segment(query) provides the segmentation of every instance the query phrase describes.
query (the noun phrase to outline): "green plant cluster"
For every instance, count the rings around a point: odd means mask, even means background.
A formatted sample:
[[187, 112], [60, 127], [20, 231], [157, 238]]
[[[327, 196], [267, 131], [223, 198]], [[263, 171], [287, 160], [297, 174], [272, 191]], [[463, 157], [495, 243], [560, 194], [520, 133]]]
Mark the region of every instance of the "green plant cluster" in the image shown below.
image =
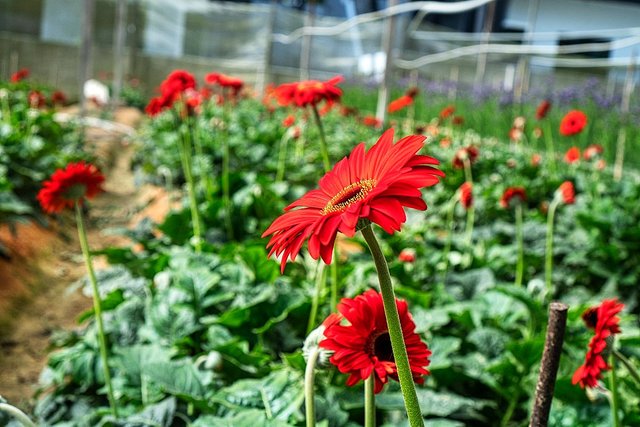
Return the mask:
[[[261, 234], [285, 206], [315, 186], [323, 173], [315, 128], [302, 112], [297, 113], [301, 134], [297, 139], [280, 123], [290, 111], [271, 111], [255, 100], [241, 100], [237, 105], [206, 105], [198, 116], [191, 118], [200, 153], [193, 158], [200, 211], [207, 231], [202, 253], [196, 253], [189, 244], [191, 225], [188, 207], [171, 213], [160, 225], [144, 220], [134, 229], [121, 231], [133, 240], [132, 246], [105, 248], [95, 253], [106, 255], [113, 267], [100, 273], [99, 282], [112, 363], [113, 381], [122, 420], [113, 420], [108, 409], [92, 311], [80, 316], [81, 330], [59, 335], [43, 377], [35, 414], [43, 425], [76, 426], [303, 426], [303, 385], [304, 361], [301, 350], [305, 337], [318, 263], [303, 252], [282, 276], [277, 262], [268, 258]], [[557, 172], [552, 172], [544, 159], [538, 167], [530, 164], [535, 144], [510, 144], [506, 138], [487, 138], [467, 126], [442, 126], [426, 147], [426, 153], [440, 159], [447, 178], [425, 191], [427, 212], [410, 211], [403, 232], [381, 238], [398, 296], [407, 300], [418, 330], [433, 353], [426, 383], [418, 388], [418, 397], [429, 426], [527, 426], [544, 340], [548, 312], [541, 293], [544, 287], [545, 207], [562, 181], [572, 180], [577, 190], [576, 205], [560, 207], [556, 217], [554, 297], [571, 305], [550, 426], [608, 426], [610, 413], [605, 393], [588, 393], [571, 383], [571, 376], [584, 359], [590, 333], [579, 318], [584, 309], [606, 297], [618, 296], [629, 308], [621, 323], [620, 350], [637, 365], [640, 358], [640, 330], [637, 325], [640, 235], [640, 180], [636, 171], [626, 171], [621, 182], [613, 181], [611, 169], [598, 170], [591, 161], [568, 165], [559, 160]], [[141, 133], [137, 164], [149, 179], [172, 188], [182, 184], [177, 143], [184, 122], [168, 111], [150, 121]], [[330, 368], [316, 374], [318, 426], [354, 427], [362, 423], [362, 385], [345, 388], [345, 376]], [[377, 275], [359, 237], [340, 242], [339, 287], [342, 295], [351, 297], [377, 284]], [[446, 218], [465, 173], [450, 164], [456, 150], [474, 143], [481, 152], [473, 167], [476, 224], [470, 245], [464, 238], [464, 210], [456, 205], [452, 235]], [[382, 133], [334, 110], [323, 117], [332, 162], [344, 157], [361, 140], [370, 146]], [[524, 212], [525, 260], [524, 288], [512, 285], [516, 259], [513, 211], [500, 208], [498, 201], [505, 187], [521, 185], [529, 192]], [[232, 242], [225, 236], [220, 184], [221, 138], [228, 138], [231, 154]], [[618, 370], [624, 425], [640, 424], [640, 389], [623, 367]], [[380, 425], [403, 426], [403, 401], [397, 384], [391, 384], [376, 398]], [[287, 144], [284, 181], [275, 182], [281, 144]], [[396, 257], [405, 247], [416, 250], [415, 262], [402, 262]], [[323, 294], [320, 320], [331, 312], [327, 295]], [[397, 133], [414, 132], [411, 123]], [[420, 115], [423, 125], [433, 117]], [[451, 238], [451, 251], [443, 250]], [[452, 145], [440, 144], [446, 137]]]

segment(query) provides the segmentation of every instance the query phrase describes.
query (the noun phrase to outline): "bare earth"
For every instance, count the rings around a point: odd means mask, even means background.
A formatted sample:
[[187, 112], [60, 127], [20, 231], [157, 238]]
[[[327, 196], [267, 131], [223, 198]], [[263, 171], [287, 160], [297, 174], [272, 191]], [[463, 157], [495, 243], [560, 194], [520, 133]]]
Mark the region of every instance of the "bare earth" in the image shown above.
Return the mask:
[[[46, 363], [51, 336], [56, 330], [80, 328], [76, 321], [79, 314], [91, 307], [92, 301], [78, 290], [70, 291], [70, 284], [84, 275], [85, 270], [76, 233], [74, 217], [67, 215], [51, 223], [47, 229], [34, 224], [20, 225], [15, 236], [5, 227], [0, 229], [0, 240], [10, 249], [12, 260], [0, 260], [0, 394], [11, 403], [29, 411], [32, 406], [39, 375]], [[89, 243], [94, 250], [115, 245], [128, 245], [127, 239], [104, 232], [109, 228], [130, 226], [146, 215], [158, 222], [169, 210], [170, 198], [163, 190], [149, 186], [135, 188], [130, 166], [134, 148], [121, 136], [91, 128], [87, 132], [87, 145], [89, 150], [94, 150], [107, 166], [102, 169], [107, 178], [105, 192], [91, 202], [87, 221]], [[136, 126], [141, 116], [137, 110], [121, 109], [115, 114], [115, 121], [132, 126]], [[97, 269], [104, 268], [107, 262], [97, 257], [93, 262]]]

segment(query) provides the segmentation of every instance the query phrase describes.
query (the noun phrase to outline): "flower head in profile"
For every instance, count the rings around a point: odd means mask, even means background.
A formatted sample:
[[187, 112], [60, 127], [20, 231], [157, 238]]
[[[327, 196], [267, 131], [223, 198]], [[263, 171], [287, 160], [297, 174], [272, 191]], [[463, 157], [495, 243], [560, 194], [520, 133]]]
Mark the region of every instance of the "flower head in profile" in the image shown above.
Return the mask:
[[466, 159], [471, 164], [475, 163], [479, 155], [479, 150], [475, 145], [470, 145], [470, 146], [462, 148], [456, 151], [452, 161], [453, 167], [457, 169], [461, 169], [464, 168], [464, 163]]
[[439, 164], [438, 160], [428, 156], [415, 154], [424, 146], [425, 137], [414, 135], [403, 138], [393, 144], [393, 129], [389, 129], [367, 152], [364, 143], [357, 145], [348, 157], [342, 158], [319, 182], [319, 188], [310, 191], [285, 209], [285, 213], [274, 221], [261, 237], [272, 236], [267, 246], [270, 250], [269, 256], [274, 255], [281, 257], [281, 270], [283, 271], [289, 259], [294, 260], [307, 238], [309, 254], [315, 259], [322, 258], [326, 264], [331, 263], [335, 239], [338, 231], [350, 237], [354, 237], [359, 219], [366, 219], [377, 224], [390, 234], [399, 231], [406, 220], [405, 207], [421, 210], [428, 208], [422, 198], [420, 188], [436, 185], [444, 173], [432, 166]]
[[54, 105], [63, 105], [67, 102], [67, 98], [65, 94], [61, 91], [57, 90], [56, 92], [55, 90], [51, 96], [51, 103]]
[[415, 249], [409, 248], [403, 248], [399, 254], [398, 259], [398, 260], [404, 263], [411, 263], [415, 262], [416, 258], [416, 253]]
[[454, 114], [455, 110], [455, 106], [451, 105], [449, 105], [441, 110], [439, 114], [440, 121], [441, 120], [445, 120]]
[[538, 106], [536, 110], [536, 120], [540, 120], [544, 119], [547, 115], [551, 107], [551, 102], [548, 100], [543, 100]]
[[566, 181], [561, 184], [556, 192], [556, 197], [565, 204], [575, 204], [575, 189], [573, 183], [570, 181]]
[[459, 190], [460, 204], [466, 209], [470, 209], [473, 205], [473, 199], [472, 186], [471, 182], [466, 181], [460, 186]]
[[583, 313], [583, 318], [588, 327], [594, 330], [594, 335], [589, 343], [584, 364], [579, 367], [575, 372], [572, 378], [572, 384], [579, 384], [581, 388], [595, 388], [602, 376], [602, 372], [610, 369], [603, 356], [603, 353], [607, 346], [607, 338], [613, 335], [621, 332], [619, 325], [620, 320], [617, 314], [623, 310], [624, 304], [620, 303], [617, 299], [604, 300], [599, 306], [590, 308]]
[[565, 136], [569, 136], [574, 135], [579, 133], [583, 130], [587, 123], [587, 116], [582, 111], [578, 110], [572, 110], [565, 115], [561, 121], [560, 126], [560, 133]]
[[590, 161], [594, 159], [599, 157], [603, 152], [604, 150], [601, 144], [591, 144], [585, 149], [583, 153], [583, 157], [586, 161]]
[[504, 191], [502, 196], [500, 200], [500, 204], [504, 209], [511, 207], [515, 203], [524, 203], [527, 199], [526, 192], [523, 187], [509, 187]]
[[[338, 305], [338, 310], [346, 321], [329, 325], [324, 332], [326, 339], [320, 343], [320, 347], [334, 351], [329, 361], [343, 373], [349, 374], [346, 384], [351, 386], [374, 375], [374, 392], [379, 393], [390, 378], [398, 381], [397, 370], [393, 355], [381, 294], [373, 290], [369, 290], [353, 299], [344, 298]], [[425, 381], [423, 376], [430, 374], [427, 369], [431, 352], [415, 331], [415, 324], [408, 310], [406, 301], [396, 299], [396, 302], [412, 375], [415, 382], [421, 384]]]
[[19, 70], [12, 74], [10, 79], [12, 83], [17, 83], [25, 79], [29, 76], [30, 72], [28, 69], [24, 68]]
[[275, 89], [274, 94], [279, 104], [283, 106], [291, 105], [295, 105], [299, 107], [315, 106], [323, 101], [334, 102], [339, 100], [342, 95], [342, 91], [337, 85], [345, 79], [341, 76], [336, 76], [324, 82], [315, 80], [312, 80], [282, 84]]
[[580, 151], [578, 147], [572, 146], [574, 147], [569, 148], [565, 154], [564, 157], [564, 161], [569, 164], [573, 164], [579, 161], [580, 159]]
[[366, 116], [362, 118], [362, 123], [366, 126], [372, 127], [377, 129], [382, 128], [383, 123], [382, 122], [382, 121], [375, 116], [371, 115]]
[[399, 111], [413, 104], [414, 101], [412, 97], [404, 95], [390, 102], [387, 108], [387, 112], [391, 113]]
[[227, 75], [220, 73], [210, 73], [205, 76], [205, 83], [212, 85], [217, 85], [223, 88], [229, 89], [231, 92], [233, 97], [235, 97], [239, 94], [242, 89], [244, 85], [244, 81], [240, 78]]
[[73, 208], [76, 203], [82, 203], [86, 199], [90, 199], [103, 191], [102, 184], [105, 179], [97, 167], [92, 164], [82, 162], [70, 163], [63, 169], [59, 169], [55, 171], [49, 180], [44, 182], [42, 188], [38, 193], [37, 198], [45, 212], [50, 213], [56, 213], [60, 212], [66, 208]]
[[540, 165], [542, 158], [540, 154], [536, 153], [534, 153], [531, 157], [531, 164], [533, 167], [537, 167]]
[[28, 95], [28, 102], [30, 107], [35, 109], [44, 107], [46, 103], [46, 99], [45, 97], [40, 91], [36, 90], [31, 90]]

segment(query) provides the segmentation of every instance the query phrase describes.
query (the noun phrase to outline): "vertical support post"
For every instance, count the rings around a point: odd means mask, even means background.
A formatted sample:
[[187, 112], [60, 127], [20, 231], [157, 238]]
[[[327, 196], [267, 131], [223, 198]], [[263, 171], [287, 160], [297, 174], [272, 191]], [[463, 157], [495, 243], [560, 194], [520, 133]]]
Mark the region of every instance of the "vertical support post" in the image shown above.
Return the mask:
[[[523, 94], [528, 91], [528, 83], [529, 79], [528, 74], [529, 59], [526, 55], [522, 55], [518, 61], [516, 77], [516, 82], [514, 94], [514, 99], [517, 103], [521, 103]], [[523, 45], [528, 46], [532, 44], [533, 38], [535, 31], [535, 25], [538, 13], [540, 0], [533, 0], [529, 2], [527, 18], [527, 28], [524, 35]]]
[[626, 129], [625, 125], [628, 125], [628, 120], [631, 96], [633, 92], [635, 83], [635, 75], [636, 51], [634, 50], [632, 54], [627, 68], [627, 72], [624, 83], [621, 103], [620, 108], [621, 115], [624, 121], [623, 126], [620, 126], [616, 149], [616, 155], [613, 174], [614, 174], [614, 181], [620, 181], [622, 177], [624, 161], [624, 156], [626, 137]]
[[268, 22], [266, 28], [264, 55], [264, 59], [261, 67], [258, 73], [256, 84], [256, 90], [258, 94], [263, 94], [266, 86], [267, 82], [271, 81], [271, 58], [273, 50], [273, 34], [275, 23], [277, 8], [277, 0], [271, 0], [268, 16]]
[[449, 79], [450, 83], [450, 87], [448, 93], [448, 97], [450, 101], [455, 101], [457, 94], [457, 90], [459, 82], [459, 65], [453, 65], [450, 71], [450, 77]]
[[128, 0], [117, 0], [116, 7], [116, 25], [114, 34], [113, 47], [114, 62], [113, 63], [113, 79], [112, 84], [113, 92], [111, 102], [111, 107], [114, 112], [120, 101], [120, 96], [123, 84], [123, 80], [125, 64], [125, 58], [124, 51], [126, 40], [127, 14]]
[[[389, 88], [393, 63], [393, 57], [392, 59], [394, 41], [395, 25], [395, 17], [392, 14], [385, 19], [382, 41], [382, 49], [386, 56], [385, 61], [385, 66], [382, 83], [379, 89], [376, 113], [377, 119], [384, 123], [386, 119], [386, 106], [388, 102], [389, 94]], [[388, 0], [388, 9], [398, 5], [398, 0]]]
[[300, 69], [299, 80], [308, 80], [310, 76], [309, 70], [310, 68], [311, 51], [312, 39], [312, 35], [307, 33], [306, 29], [313, 26], [315, 24], [316, 0], [309, 0], [309, 6], [305, 16], [304, 22], [305, 32], [302, 39], [300, 55]]
[[549, 320], [538, 380], [536, 387], [536, 393], [529, 427], [546, 427], [548, 424], [548, 419], [551, 407], [554, 391], [555, 383], [561, 355], [567, 319], [568, 306], [559, 302], [551, 302], [549, 310]]
[[[489, 43], [493, 27], [493, 23], [495, 14], [496, 2], [494, 1], [485, 6], [486, 10], [484, 16], [482, 40], [483, 45], [487, 46]], [[483, 52], [477, 56], [476, 72], [474, 80], [474, 85], [479, 86], [482, 82], [486, 69], [487, 59], [488, 53]]]
[[84, 0], [83, 34], [80, 50], [79, 88], [80, 110], [80, 118], [82, 119], [86, 113], [86, 100], [84, 94], [84, 85], [92, 73], [92, 66], [93, 66], [91, 54], [92, 53], [93, 35], [95, 8], [95, 0]]

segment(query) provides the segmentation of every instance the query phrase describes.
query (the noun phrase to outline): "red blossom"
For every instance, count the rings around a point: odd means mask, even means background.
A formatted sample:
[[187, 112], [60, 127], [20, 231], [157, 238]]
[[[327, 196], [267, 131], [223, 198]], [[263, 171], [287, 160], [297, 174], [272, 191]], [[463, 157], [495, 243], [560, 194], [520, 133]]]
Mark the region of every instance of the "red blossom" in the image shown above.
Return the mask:
[[28, 69], [24, 68], [19, 70], [12, 74], [10, 79], [12, 83], [17, 83], [23, 80], [29, 76], [30, 72]]
[[364, 143], [358, 144], [348, 157], [343, 158], [320, 180], [318, 189], [312, 190], [286, 208], [284, 214], [275, 220], [261, 237], [272, 236], [267, 246], [270, 250], [269, 256], [274, 255], [281, 258], [281, 268], [283, 272], [288, 260], [295, 260], [305, 240], [309, 239], [308, 246], [309, 254], [315, 259], [322, 258], [326, 264], [331, 264], [335, 239], [338, 231], [350, 237], [354, 237], [359, 219], [366, 219], [377, 224], [390, 234], [400, 230], [406, 220], [405, 207], [421, 210], [428, 208], [422, 198], [420, 188], [436, 185], [444, 173], [432, 166], [439, 164], [438, 160], [428, 156], [415, 154], [424, 146], [425, 136], [410, 135], [393, 144], [393, 129], [389, 129], [367, 152]]
[[507, 208], [511, 207], [513, 203], [524, 203], [527, 199], [526, 192], [523, 187], [508, 187], [504, 192], [500, 200], [500, 204], [502, 208]]
[[441, 110], [441, 112], [439, 114], [439, 118], [442, 120], [444, 120], [452, 116], [456, 109], [455, 110], [455, 106], [451, 105], [450, 105]]
[[579, 133], [583, 130], [587, 123], [587, 116], [582, 111], [576, 110], [572, 110], [565, 115], [561, 121], [560, 126], [560, 133], [565, 136], [569, 136], [574, 135]]
[[336, 76], [329, 80], [324, 82], [313, 80], [297, 82], [282, 84], [275, 89], [274, 94], [279, 104], [283, 106], [291, 105], [295, 105], [299, 107], [314, 106], [323, 101], [338, 101], [342, 95], [342, 91], [337, 85], [345, 79], [341, 76]]
[[291, 125], [295, 124], [295, 120], [296, 120], [294, 115], [289, 115], [282, 120], [282, 125], [287, 128], [293, 126]]
[[[343, 298], [337, 308], [348, 324], [334, 322], [329, 324], [324, 332], [325, 339], [319, 343], [320, 347], [333, 351], [330, 362], [336, 366], [340, 372], [349, 374], [346, 384], [351, 386], [374, 375], [374, 392], [379, 393], [390, 378], [398, 381], [397, 369], [394, 359], [381, 294], [373, 290], [369, 290], [353, 299]], [[427, 369], [431, 352], [415, 331], [415, 324], [405, 301], [396, 299], [396, 305], [398, 310], [411, 371], [414, 381], [421, 385], [424, 381], [424, 376], [430, 374]]]
[[460, 204], [466, 209], [470, 209], [473, 205], [473, 197], [472, 186], [471, 182], [466, 181], [460, 186], [459, 190]]
[[551, 107], [551, 102], [548, 100], [543, 100], [538, 106], [536, 110], [536, 120], [540, 120], [544, 119], [547, 115]]
[[46, 99], [43, 94], [39, 91], [35, 90], [31, 90], [28, 95], [28, 102], [31, 108], [40, 108], [44, 107], [46, 103]]
[[454, 116], [452, 119], [452, 124], [458, 126], [464, 124], [464, 117], [462, 116]]
[[405, 95], [401, 96], [401, 97], [394, 100], [390, 102], [386, 110], [390, 113], [396, 112], [401, 110], [412, 104], [414, 102], [412, 97]]
[[66, 208], [73, 208], [76, 203], [82, 203], [86, 199], [90, 199], [103, 191], [102, 184], [105, 179], [96, 166], [81, 161], [77, 163], [70, 163], [63, 169], [59, 169], [55, 171], [49, 180], [44, 182], [42, 188], [38, 193], [37, 198], [45, 212], [50, 213], [56, 213], [61, 211]]
[[380, 120], [376, 117], [372, 115], [367, 115], [369, 116], [365, 116], [362, 120], [363, 124], [367, 126], [377, 128], [381, 128], [383, 124], [381, 120]]
[[588, 161], [589, 161], [599, 156], [603, 153], [604, 150], [601, 144], [591, 144], [584, 150], [583, 154], [583, 158]]
[[531, 158], [531, 164], [533, 167], [537, 167], [540, 165], [541, 161], [542, 158], [541, 158], [540, 154], [536, 153], [534, 153]]
[[62, 105], [66, 103], [67, 99], [64, 93], [63, 92], [58, 90], [59, 91], [54, 91], [51, 97], [51, 103], [54, 105]]
[[577, 147], [573, 146], [565, 153], [564, 160], [566, 163], [571, 164], [578, 162], [580, 159], [580, 151]]
[[617, 314], [623, 310], [624, 304], [620, 303], [617, 299], [609, 299], [602, 302], [599, 306], [589, 309], [583, 313], [583, 317], [588, 326], [594, 328], [594, 335], [589, 343], [584, 364], [579, 367], [575, 372], [572, 378], [572, 384], [579, 384], [581, 388], [587, 387], [592, 388], [596, 387], [602, 376], [602, 372], [611, 369], [602, 355], [607, 346], [607, 338], [613, 335], [621, 332], [619, 325], [620, 320]]
[[404, 263], [411, 263], [415, 262], [416, 258], [416, 252], [414, 249], [408, 248], [404, 248], [406, 249], [402, 249], [398, 257], [399, 261], [400, 261]]
[[[464, 168], [464, 161], [468, 160], [470, 164], [475, 163], [479, 155], [479, 150], [475, 145], [470, 145], [470, 146], [459, 149], [455, 154], [452, 161], [453, 167], [459, 169]], [[442, 146], [442, 140], [441, 143]]]
[[564, 181], [559, 187], [557, 191], [558, 196], [564, 204], [571, 204], [575, 203], [575, 189], [573, 183], [570, 181]]

